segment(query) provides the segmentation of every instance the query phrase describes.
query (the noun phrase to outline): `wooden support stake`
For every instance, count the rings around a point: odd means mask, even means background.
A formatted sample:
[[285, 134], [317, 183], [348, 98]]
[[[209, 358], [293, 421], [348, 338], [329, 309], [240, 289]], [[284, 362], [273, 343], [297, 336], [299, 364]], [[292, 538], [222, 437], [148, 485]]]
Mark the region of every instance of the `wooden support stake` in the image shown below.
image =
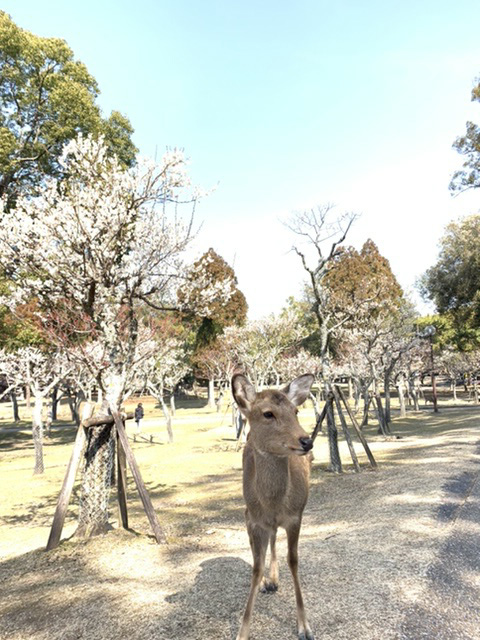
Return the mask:
[[334, 386], [333, 389], [333, 395], [338, 414], [341, 424], [344, 435], [347, 442], [352, 460], [354, 466], [355, 472], [360, 473], [360, 467], [356, 453], [353, 444], [341, 406], [340, 402], [340, 398], [338, 392]]
[[377, 469], [377, 464], [368, 444], [365, 437], [362, 432], [355, 417], [352, 412], [345, 397], [341, 388], [337, 386], [336, 388], [341, 399], [346, 409], [351, 421], [360, 440], [363, 446], [372, 467]]
[[124, 529], [128, 529], [127, 493], [126, 466], [126, 455], [121, 442], [117, 430], [117, 464], [118, 474], [117, 491], [119, 511], [119, 519]]
[[314, 429], [311, 435], [311, 438], [314, 442], [321, 428], [323, 421], [327, 415], [328, 406], [332, 401], [332, 396], [329, 394], [327, 397], [325, 404], [321, 413], [318, 418]]
[[143, 480], [132, 450], [128, 441], [127, 435], [121, 418], [118, 412], [112, 412], [118, 435], [129, 465], [145, 510], [156, 539], [158, 544], [167, 543], [166, 537], [159, 523], [150, 498]]
[[47, 551], [56, 548], [58, 546], [63, 528], [69, 502], [81, 456], [86, 439], [84, 427], [80, 425], [77, 431], [74, 447], [69, 463], [57, 504], [50, 534], [46, 548]]
[[[87, 429], [92, 427], [104, 425], [113, 425], [114, 421], [114, 417], [111, 415], [102, 415], [100, 416], [96, 416], [82, 421], [82, 425]], [[122, 419], [132, 419], [135, 415], [131, 412], [122, 415]]]

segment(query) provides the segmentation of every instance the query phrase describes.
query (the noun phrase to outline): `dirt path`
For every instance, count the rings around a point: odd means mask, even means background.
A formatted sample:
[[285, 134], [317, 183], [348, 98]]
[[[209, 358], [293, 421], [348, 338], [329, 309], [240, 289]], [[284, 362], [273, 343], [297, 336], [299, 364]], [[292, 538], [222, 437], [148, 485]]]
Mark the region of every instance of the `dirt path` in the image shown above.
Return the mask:
[[[455, 428], [456, 413], [450, 411], [438, 430], [420, 438], [413, 433], [392, 444], [392, 453], [379, 471], [335, 477], [315, 467], [311, 495], [305, 516], [300, 545], [301, 573], [307, 610], [318, 640], [423, 640], [480, 640], [480, 422], [478, 412], [470, 412], [460, 428]], [[107, 536], [84, 543], [69, 541], [49, 554], [39, 550], [10, 559], [0, 564], [0, 638], [11, 640], [83, 640], [125, 638], [132, 640], [199, 640], [235, 638], [250, 580], [250, 556], [241, 507], [220, 521], [188, 528], [188, 534], [160, 549], [149, 536], [116, 531]], [[250, 640], [286, 640], [295, 637], [294, 595], [285, 561], [281, 563], [279, 593], [258, 598]], [[286, 557], [285, 535], [279, 539], [280, 558]], [[147, 531], [140, 516], [132, 525], [137, 531]]]

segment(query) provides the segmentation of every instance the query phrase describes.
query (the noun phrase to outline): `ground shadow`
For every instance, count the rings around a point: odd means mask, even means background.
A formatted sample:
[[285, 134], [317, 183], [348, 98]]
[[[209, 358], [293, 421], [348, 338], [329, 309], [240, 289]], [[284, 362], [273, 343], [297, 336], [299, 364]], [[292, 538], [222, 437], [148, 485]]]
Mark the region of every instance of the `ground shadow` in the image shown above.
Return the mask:
[[[0, 426], [0, 451], [8, 452], [8, 451], [33, 449], [32, 427], [31, 422], [22, 421], [14, 425], [4, 425]], [[69, 444], [73, 443], [76, 435], [77, 427], [70, 422], [59, 422], [53, 424], [49, 432], [44, 429], [43, 440], [44, 447]]]
[[407, 611], [400, 630], [401, 638], [405, 640], [415, 640], [428, 637], [437, 640], [463, 639], [468, 640], [479, 638], [480, 610], [480, 555], [479, 551], [480, 529], [480, 475], [478, 471], [472, 473], [464, 473], [449, 480], [445, 485], [447, 503], [440, 506], [437, 515], [442, 522], [452, 523], [448, 538], [440, 549], [435, 562], [428, 569], [427, 574], [428, 586], [423, 598], [419, 600]]

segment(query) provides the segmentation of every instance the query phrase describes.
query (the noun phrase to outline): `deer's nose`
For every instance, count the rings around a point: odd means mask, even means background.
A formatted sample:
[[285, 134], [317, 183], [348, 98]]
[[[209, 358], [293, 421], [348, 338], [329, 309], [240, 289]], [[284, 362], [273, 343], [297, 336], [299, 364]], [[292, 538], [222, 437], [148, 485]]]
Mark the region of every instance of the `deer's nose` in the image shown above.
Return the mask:
[[306, 452], [310, 451], [313, 447], [313, 440], [309, 437], [302, 437], [300, 438], [299, 439], [300, 443], [304, 451]]

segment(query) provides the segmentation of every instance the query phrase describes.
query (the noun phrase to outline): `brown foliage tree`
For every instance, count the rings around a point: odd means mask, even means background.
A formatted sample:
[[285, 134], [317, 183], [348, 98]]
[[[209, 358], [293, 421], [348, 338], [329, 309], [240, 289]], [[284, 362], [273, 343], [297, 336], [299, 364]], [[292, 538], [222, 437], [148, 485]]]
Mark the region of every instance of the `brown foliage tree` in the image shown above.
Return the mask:
[[[181, 289], [178, 293], [179, 300], [182, 307], [188, 309], [187, 318], [192, 324], [197, 334], [196, 343], [198, 348], [208, 345], [214, 341], [216, 337], [222, 333], [225, 327], [234, 325], [241, 326], [246, 322], [248, 307], [245, 296], [237, 287], [238, 282], [233, 268], [212, 248], [211, 248], [195, 262], [191, 270], [191, 276], [193, 280], [188, 289]], [[201, 305], [202, 296], [206, 286], [213, 287], [218, 283], [224, 283], [230, 281], [231, 294], [228, 300], [220, 293], [214, 300], [209, 303], [209, 317], [197, 316], [196, 311]]]

